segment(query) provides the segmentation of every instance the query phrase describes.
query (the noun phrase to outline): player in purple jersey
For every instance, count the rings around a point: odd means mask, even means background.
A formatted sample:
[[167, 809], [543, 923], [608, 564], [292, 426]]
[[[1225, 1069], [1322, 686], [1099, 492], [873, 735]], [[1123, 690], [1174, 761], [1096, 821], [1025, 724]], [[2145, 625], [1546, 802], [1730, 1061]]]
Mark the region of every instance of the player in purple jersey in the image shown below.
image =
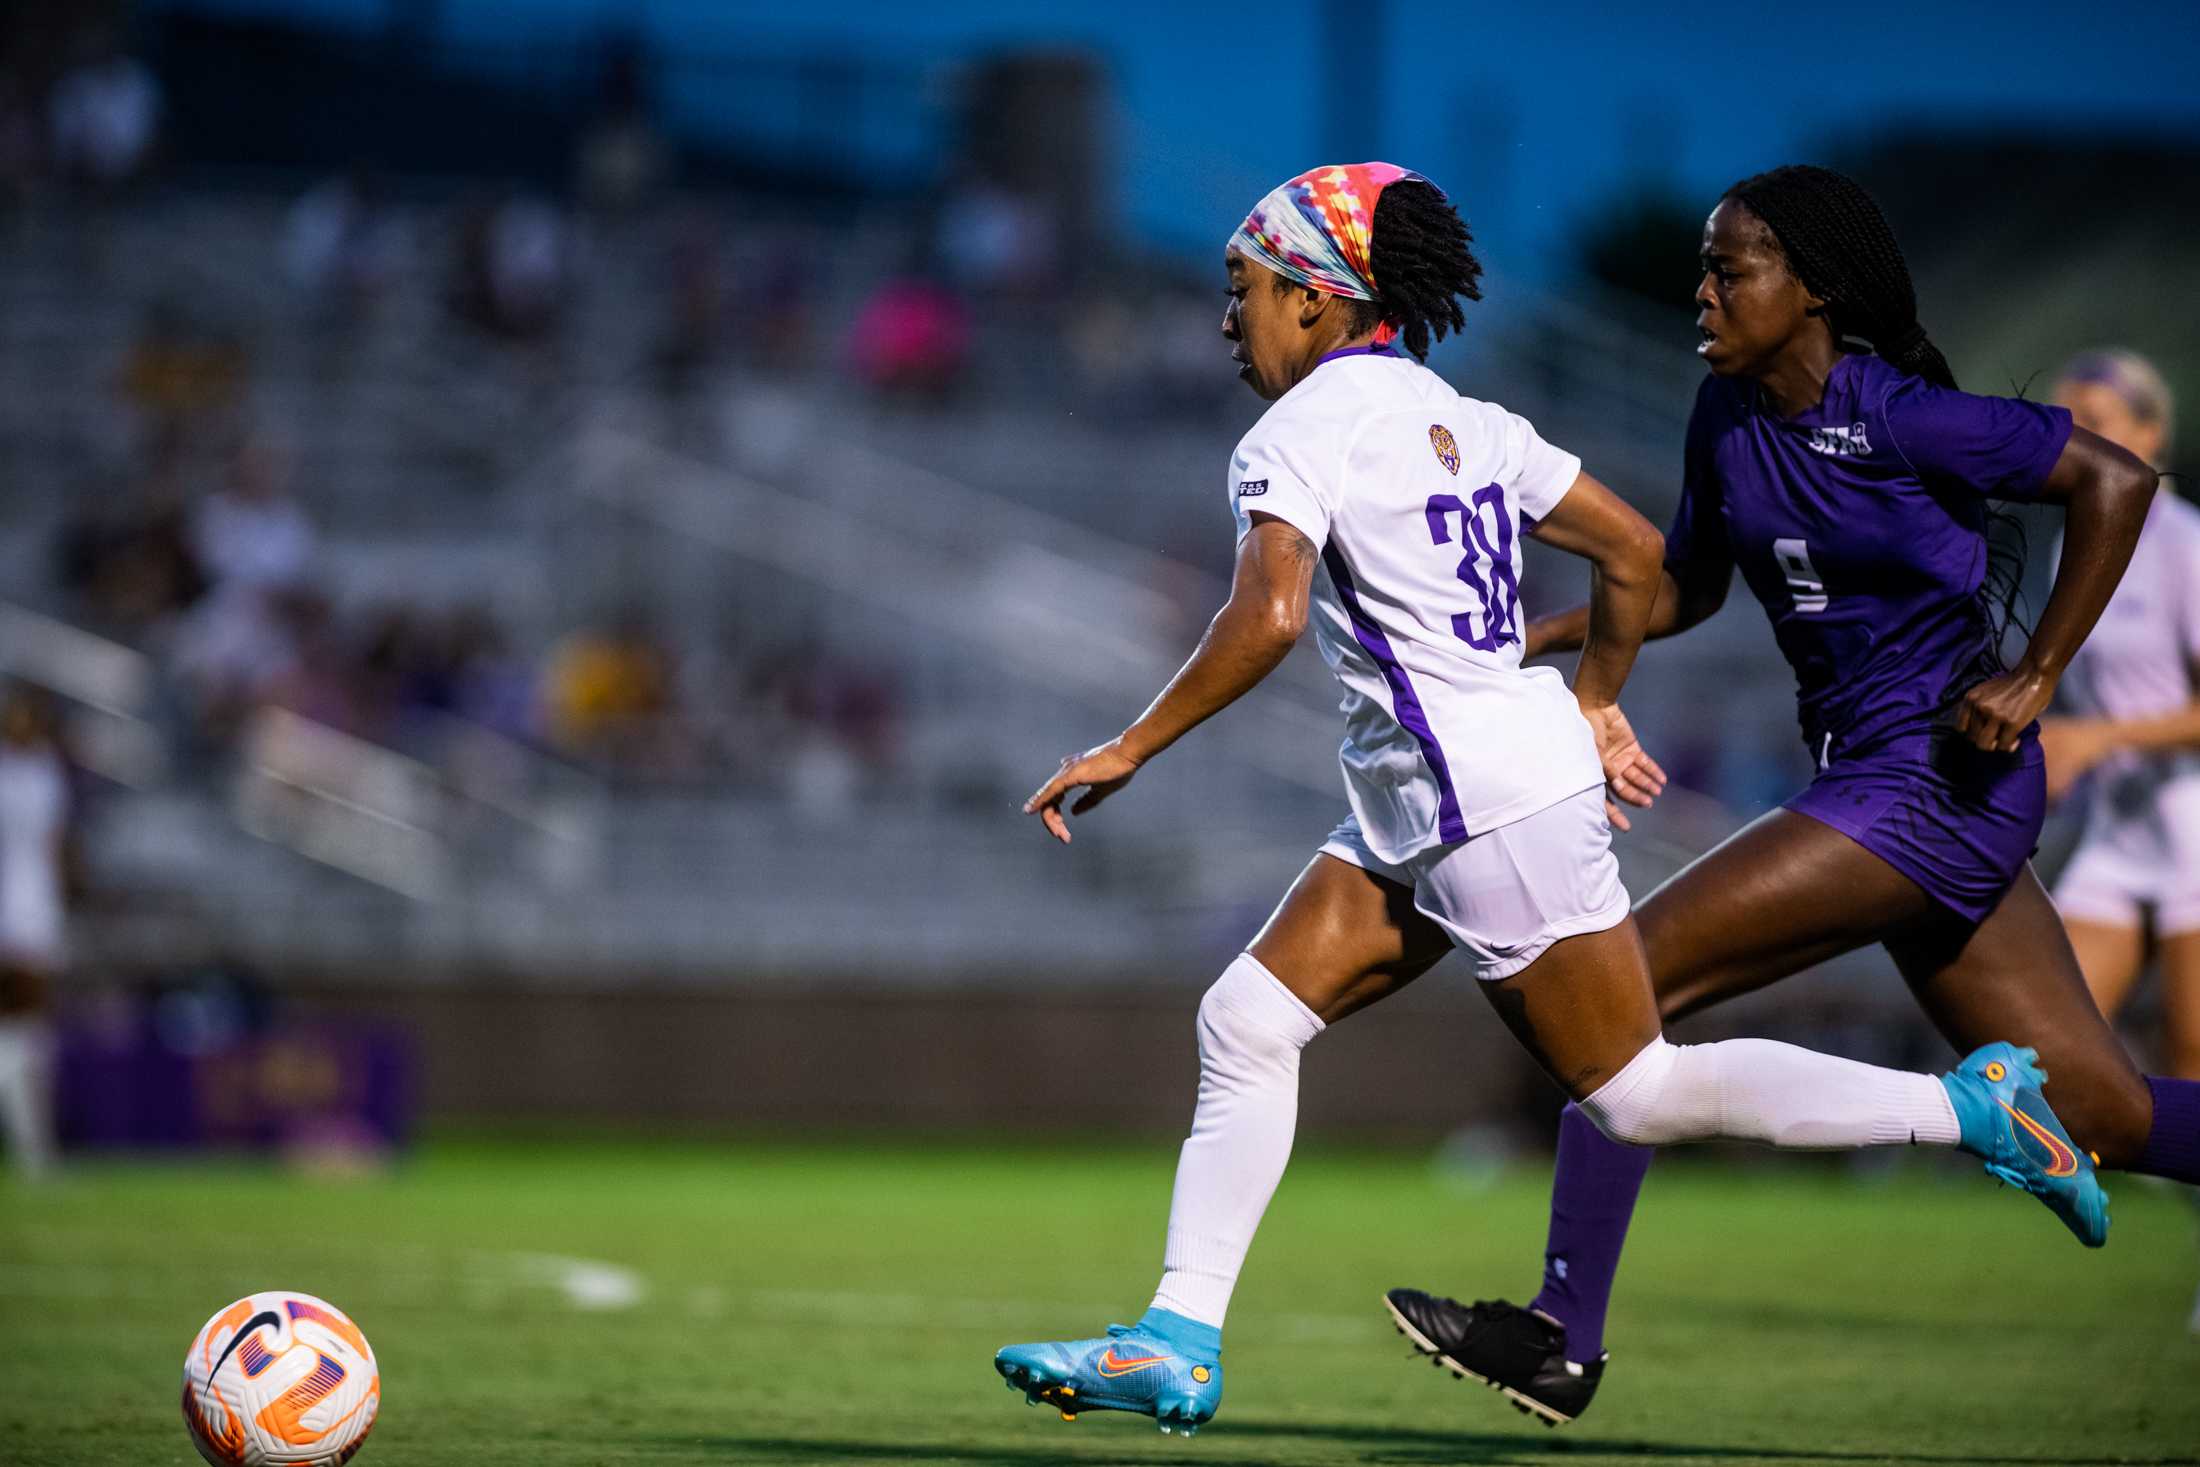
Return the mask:
[[[2073, 424], [2067, 409], [1962, 393], [1920, 324], [1908, 269], [1876, 203], [1853, 181], [1818, 167], [1784, 167], [1730, 188], [1703, 229], [1698, 353], [1709, 369], [1687, 433], [1683, 489], [1649, 637], [1674, 636], [1715, 613], [1739, 567], [1796, 675], [1802, 733], [1820, 772], [1806, 789], [1680, 872], [1637, 908], [1663, 1017], [1676, 1019], [1867, 944], [1882, 943], [1932, 1021], [1962, 1051], [1997, 1033], [2036, 1048], [2073, 1137], [2110, 1167], [2200, 1181], [2200, 1084], [2140, 1076], [2092, 1002], [2055, 909], [2027, 863], [2044, 816], [2045, 785], [2035, 721], [2114, 590], [2132, 552], [2157, 478], [2139, 459]], [[1562, 1122], [1544, 1286], [1529, 1308], [1392, 1290], [1392, 1314], [1443, 1358], [1554, 1425], [1579, 1415], [1602, 1377], [1604, 1311], [1650, 1151], [1613, 1143], [1570, 1106]], [[2004, 669], [1986, 531], [1988, 498], [2063, 504], [2067, 539], [2053, 590], [2022, 659]], [[1529, 655], [1578, 647], [1585, 625], [1579, 608], [1531, 624]]]

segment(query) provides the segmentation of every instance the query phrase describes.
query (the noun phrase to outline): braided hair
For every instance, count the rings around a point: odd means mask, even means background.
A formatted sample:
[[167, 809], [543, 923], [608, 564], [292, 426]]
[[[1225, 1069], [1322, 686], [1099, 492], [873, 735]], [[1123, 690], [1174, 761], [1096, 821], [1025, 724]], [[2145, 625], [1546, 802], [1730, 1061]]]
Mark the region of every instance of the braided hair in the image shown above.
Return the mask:
[[1829, 322], [1838, 338], [1865, 341], [1891, 366], [1944, 387], [1957, 386], [1951, 368], [1918, 321], [1916, 294], [1906, 261], [1882, 212], [1865, 188], [1841, 174], [1813, 165], [1789, 165], [1743, 179], [1728, 189], [1724, 197], [1740, 201], [1768, 227], [1803, 286], [1828, 303]]
[[[1812, 165], [1788, 165], [1745, 178], [1728, 189], [1725, 198], [1738, 200], [1767, 225], [1801, 284], [1827, 302], [1828, 318], [1837, 340], [1862, 340], [1895, 369], [1951, 390], [1958, 386], [1951, 368], [1918, 321], [1917, 298], [1907, 263], [1880, 208], [1863, 187], [1840, 173]], [[2031, 629], [2018, 609], [2030, 540], [2023, 520], [2009, 511], [1987, 508], [1987, 563], [1977, 599], [1988, 633], [1977, 657], [1957, 674], [1947, 693], [1951, 700], [1976, 682], [2009, 669], [2008, 646], [2012, 627], [2029, 637]]]
[[1354, 302], [1353, 335], [1363, 334], [1385, 321], [1393, 325], [1404, 348], [1417, 360], [1425, 360], [1432, 342], [1464, 327], [1464, 312], [1459, 300], [1479, 301], [1482, 265], [1473, 252], [1470, 230], [1440, 189], [1422, 180], [1401, 180], [1384, 187], [1372, 215], [1370, 267], [1379, 300]]

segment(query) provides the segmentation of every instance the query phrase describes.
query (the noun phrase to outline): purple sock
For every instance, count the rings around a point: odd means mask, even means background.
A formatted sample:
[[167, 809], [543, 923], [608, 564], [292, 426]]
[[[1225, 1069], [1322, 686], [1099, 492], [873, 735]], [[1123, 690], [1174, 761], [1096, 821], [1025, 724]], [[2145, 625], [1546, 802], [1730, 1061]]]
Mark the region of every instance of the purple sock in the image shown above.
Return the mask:
[[2150, 1076], [2147, 1081], [2153, 1100], [2153, 1117], [2150, 1133], [2142, 1152], [2127, 1170], [2200, 1186], [2200, 1082]]
[[1651, 1148], [1626, 1146], [1606, 1138], [1577, 1106], [1570, 1103], [1562, 1114], [1543, 1287], [1530, 1307], [1559, 1320], [1567, 1329], [1567, 1358], [1579, 1364], [1593, 1363], [1603, 1352], [1603, 1331], [1611, 1290], [1634, 1206], [1654, 1152]]

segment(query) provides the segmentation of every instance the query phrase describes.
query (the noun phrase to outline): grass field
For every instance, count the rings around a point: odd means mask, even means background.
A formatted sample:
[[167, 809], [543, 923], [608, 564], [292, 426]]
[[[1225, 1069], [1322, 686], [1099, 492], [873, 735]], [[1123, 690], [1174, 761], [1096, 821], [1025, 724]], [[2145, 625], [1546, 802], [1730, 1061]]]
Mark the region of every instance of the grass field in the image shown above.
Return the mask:
[[1166, 1145], [1073, 1156], [993, 1149], [446, 1141], [384, 1178], [310, 1182], [247, 1166], [100, 1165], [36, 1192], [0, 1183], [0, 1462], [28, 1466], [196, 1463], [174, 1404], [182, 1353], [208, 1313], [252, 1289], [293, 1288], [328, 1296], [357, 1318], [378, 1348], [386, 1396], [364, 1467], [404, 1464], [1047, 1463], [1655, 1463], [2200, 1463], [2200, 1343], [2183, 1332], [2200, 1258], [2191, 1211], [2171, 1194], [2123, 1182], [2111, 1247], [2087, 1255], [2031, 1201], [1927, 1164], [1869, 1181], [1829, 1168], [1782, 1170], [1664, 1162], [1652, 1176], [1614, 1317], [1612, 1375], [1585, 1421], [1553, 1434], [1488, 1393], [1411, 1360], [1376, 1302], [1394, 1282], [1520, 1297], [1539, 1262], [1547, 1171], [1526, 1168], [1480, 1191], [1445, 1183], [1420, 1155], [1302, 1152], [1271, 1211], [1232, 1311], [1224, 1411], [1194, 1442], [1162, 1437], [1143, 1419], [1025, 1409], [991, 1372], [990, 1352], [1006, 1341], [1088, 1334], [1139, 1312], [1153, 1281], [1174, 1153]]

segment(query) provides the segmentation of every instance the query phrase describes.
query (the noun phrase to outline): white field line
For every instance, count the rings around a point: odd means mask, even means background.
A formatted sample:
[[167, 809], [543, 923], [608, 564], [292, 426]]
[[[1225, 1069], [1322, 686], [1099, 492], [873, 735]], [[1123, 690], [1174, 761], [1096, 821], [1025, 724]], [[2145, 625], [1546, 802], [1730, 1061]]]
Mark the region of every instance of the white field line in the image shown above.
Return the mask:
[[[1051, 1325], [1070, 1337], [1121, 1314], [1100, 1302], [818, 1290], [739, 1290], [703, 1283], [678, 1294], [679, 1303], [691, 1317], [758, 1322], [821, 1320], [836, 1325], [871, 1324], [895, 1327], [934, 1325], [1042, 1333]], [[374, 1290], [383, 1307], [423, 1306], [455, 1293], [480, 1302], [505, 1302], [547, 1288], [571, 1309], [593, 1313], [635, 1308], [650, 1296], [651, 1282], [635, 1269], [604, 1260], [524, 1252], [449, 1256], [437, 1267], [376, 1270]], [[167, 1301], [175, 1291], [129, 1272], [86, 1264], [52, 1261], [33, 1264], [0, 1264], [0, 1299], [70, 1301]], [[1378, 1340], [1386, 1331], [1385, 1321], [1372, 1305], [1366, 1314], [1292, 1312], [1272, 1315], [1240, 1314], [1240, 1326], [1274, 1342], [1311, 1343]]]

